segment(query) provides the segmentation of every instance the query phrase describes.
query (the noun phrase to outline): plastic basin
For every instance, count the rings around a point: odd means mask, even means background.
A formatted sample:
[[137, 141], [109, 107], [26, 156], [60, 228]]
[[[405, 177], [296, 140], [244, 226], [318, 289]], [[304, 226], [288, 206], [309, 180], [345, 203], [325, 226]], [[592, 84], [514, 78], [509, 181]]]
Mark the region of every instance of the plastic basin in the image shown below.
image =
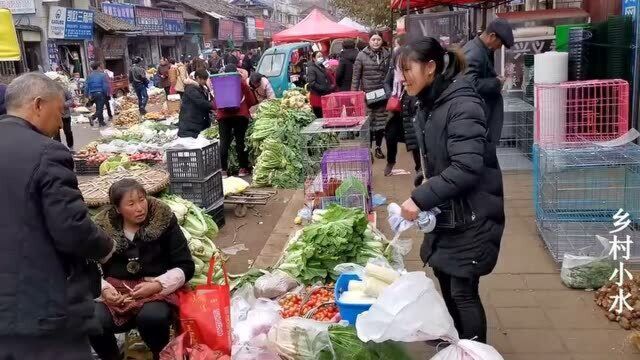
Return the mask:
[[343, 303], [339, 301], [339, 299], [342, 293], [348, 290], [349, 281], [354, 280], [361, 280], [356, 274], [343, 274], [338, 277], [335, 285], [334, 294], [341, 318], [346, 321], [351, 325], [355, 325], [357, 317], [362, 312], [369, 310], [372, 304], [359, 304]]

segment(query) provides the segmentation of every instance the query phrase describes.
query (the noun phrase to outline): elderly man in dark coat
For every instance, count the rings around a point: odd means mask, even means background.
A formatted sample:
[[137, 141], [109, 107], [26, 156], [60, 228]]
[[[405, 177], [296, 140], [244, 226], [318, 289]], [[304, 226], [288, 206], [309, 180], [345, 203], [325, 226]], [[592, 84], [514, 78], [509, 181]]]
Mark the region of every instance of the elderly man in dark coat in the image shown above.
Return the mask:
[[87, 335], [100, 330], [94, 315], [94, 300], [100, 288], [100, 274], [96, 264], [88, 260], [106, 260], [114, 248], [113, 241], [92, 222], [73, 171], [73, 161], [70, 151], [63, 145], [51, 138], [59, 132], [64, 108], [64, 92], [60, 86], [43, 74], [27, 73], [13, 80], [5, 91], [7, 115], [0, 117], [0, 152], [7, 155], [0, 158], [0, 199], [0, 265], [0, 359], [45, 360], [61, 359], [84, 360], [92, 358]]
[[487, 29], [483, 33], [466, 44], [463, 48], [468, 66], [465, 74], [467, 79], [473, 84], [477, 92], [483, 99], [486, 105], [488, 128], [489, 132], [487, 140], [492, 144], [497, 145], [500, 139], [504, 119], [503, 104], [503, 99], [501, 94], [503, 79], [498, 77], [494, 68], [493, 53], [504, 45], [507, 48], [513, 47], [514, 39], [511, 26], [506, 20], [500, 19], [496, 19], [488, 25]]

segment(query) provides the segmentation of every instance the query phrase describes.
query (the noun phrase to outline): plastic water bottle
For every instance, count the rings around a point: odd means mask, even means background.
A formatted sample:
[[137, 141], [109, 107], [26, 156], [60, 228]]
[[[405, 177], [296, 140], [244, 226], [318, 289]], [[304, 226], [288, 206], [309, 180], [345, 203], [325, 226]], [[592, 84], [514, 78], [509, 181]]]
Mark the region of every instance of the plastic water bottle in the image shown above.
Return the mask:
[[424, 233], [429, 233], [433, 231], [436, 225], [436, 217], [440, 212], [439, 208], [435, 208], [430, 210], [420, 212], [416, 221], [419, 229]]

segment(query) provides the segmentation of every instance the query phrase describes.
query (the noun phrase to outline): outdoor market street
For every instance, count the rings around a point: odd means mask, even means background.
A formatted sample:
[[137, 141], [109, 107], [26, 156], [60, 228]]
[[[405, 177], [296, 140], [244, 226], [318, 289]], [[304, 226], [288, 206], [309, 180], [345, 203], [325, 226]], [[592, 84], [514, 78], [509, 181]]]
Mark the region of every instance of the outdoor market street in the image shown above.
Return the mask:
[[[499, 262], [493, 273], [481, 279], [481, 296], [486, 310], [489, 329], [489, 342], [508, 360], [615, 360], [638, 359], [640, 352], [626, 339], [631, 333], [620, 328], [617, 323], [608, 321], [593, 300], [593, 292], [568, 289], [561, 283], [557, 264], [553, 262], [537, 233], [532, 203], [531, 172], [505, 172], [503, 176], [505, 187], [505, 208], [507, 223], [502, 242]], [[267, 206], [257, 208], [242, 219], [234, 217], [232, 208], [225, 208], [226, 223], [217, 240], [219, 248], [244, 243], [248, 249], [231, 258], [228, 270], [233, 273], [244, 272], [253, 260], [256, 267], [266, 267], [274, 264], [281, 255], [285, 242], [296, 227], [292, 222], [302, 205], [302, 191], [280, 190]], [[384, 162], [379, 160], [374, 163], [374, 190], [387, 198], [387, 202], [402, 203], [408, 194], [408, 184], [412, 184], [412, 175], [382, 177]], [[77, 124], [72, 127], [78, 148], [98, 137], [100, 131], [83, 124]], [[420, 233], [411, 231], [410, 235], [414, 240], [413, 250], [406, 259], [407, 268], [416, 272], [424, 268], [419, 256]], [[416, 359], [427, 359], [436, 353], [431, 346], [412, 343], [409, 347]], [[386, 207], [376, 208], [378, 225], [387, 236], [391, 236], [386, 217]], [[400, 151], [397, 169], [411, 170], [410, 158], [406, 152]], [[428, 267], [427, 272], [434, 278]]]
[[[503, 176], [505, 193], [505, 209], [507, 221], [498, 264], [493, 273], [482, 278], [480, 285], [481, 296], [486, 310], [489, 329], [488, 340], [506, 360], [611, 360], [636, 359], [640, 357], [640, 351], [626, 339], [632, 333], [621, 329], [617, 323], [608, 321], [601, 310], [597, 308], [593, 300], [593, 292], [567, 289], [560, 281], [559, 265], [555, 264], [537, 234], [532, 202], [532, 181], [530, 172], [514, 173], [505, 172]], [[266, 267], [276, 262], [290, 233], [296, 228], [292, 221], [302, 204], [302, 192], [298, 191], [287, 207], [256, 261], [255, 266]], [[373, 188], [392, 202], [400, 203], [407, 198], [412, 175], [383, 177], [384, 161], [377, 160], [374, 164], [374, 177]], [[407, 269], [419, 272], [424, 267], [419, 256], [420, 233], [411, 232], [414, 242], [413, 250], [406, 259]], [[410, 344], [415, 359], [427, 359], [435, 353], [432, 347], [420, 344]], [[385, 206], [376, 209], [379, 226], [387, 236], [391, 236], [386, 217]], [[408, 170], [412, 168], [408, 154], [401, 150], [396, 168]]]

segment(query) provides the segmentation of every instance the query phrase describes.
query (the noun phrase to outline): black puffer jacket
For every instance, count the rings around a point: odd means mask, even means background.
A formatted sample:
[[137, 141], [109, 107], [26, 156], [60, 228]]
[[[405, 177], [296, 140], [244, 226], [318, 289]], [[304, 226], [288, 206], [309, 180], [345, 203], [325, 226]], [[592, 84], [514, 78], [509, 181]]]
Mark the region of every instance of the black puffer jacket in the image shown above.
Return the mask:
[[135, 246], [125, 237], [122, 225], [122, 217], [117, 212], [115, 207], [110, 207], [97, 214], [95, 220], [97, 225], [101, 227], [113, 240], [116, 245], [116, 251], [108, 262], [102, 265], [104, 276], [124, 280], [131, 279], [136, 280], [145, 277], [156, 277], [173, 268], [179, 268], [184, 272], [186, 282], [194, 276], [194, 264], [186, 240], [170, 207], [155, 198], [148, 198], [148, 213], [146, 222], [136, 235], [134, 241], [138, 245], [141, 268], [138, 274], [132, 274], [127, 270], [128, 258], [127, 253]]
[[314, 62], [308, 62], [306, 73], [306, 78], [309, 90], [315, 94], [321, 96], [331, 93], [333, 89], [333, 85], [327, 74], [325, 67]]
[[[460, 77], [452, 83], [438, 78], [432, 86], [418, 95], [418, 111], [415, 123], [419, 143], [426, 167], [423, 171], [428, 180], [412, 192], [412, 199], [423, 211], [438, 207], [448, 212], [438, 216], [436, 231], [426, 235], [421, 251], [421, 258], [433, 267], [448, 274], [463, 277], [484, 275], [492, 271], [496, 263], [505, 219], [504, 213], [502, 175], [498, 165], [494, 145], [488, 144], [485, 114], [482, 101], [470, 83]], [[451, 216], [452, 208], [456, 214], [456, 227], [445, 228], [446, 215]]]
[[196, 138], [200, 132], [208, 128], [211, 124], [210, 117], [210, 113], [214, 108], [208, 97], [207, 89], [199, 85], [187, 84], [182, 99], [178, 125], [178, 137], [191, 137]]
[[356, 91], [360, 90], [365, 92], [369, 92], [381, 89], [384, 85], [384, 80], [390, 65], [390, 54], [388, 50], [382, 47], [379, 51], [374, 51], [369, 47], [367, 47], [358, 54], [354, 63], [351, 90]]
[[488, 140], [497, 145], [500, 139], [503, 126], [504, 119], [503, 98], [501, 93], [502, 85], [498, 79], [494, 67], [493, 56], [493, 52], [487, 48], [479, 37], [477, 37], [471, 41], [467, 42], [463, 48], [468, 66], [465, 73], [465, 78], [472, 83], [478, 93], [485, 102], [487, 113]]
[[[73, 158], [66, 147], [39, 132], [36, 128], [24, 120], [14, 116], [2, 116], [0, 120], [0, 152], [6, 155], [0, 158], [0, 197], [2, 201], [0, 208], [0, 312], [0, 336], [46, 337], [57, 334], [82, 336], [93, 330], [99, 330], [99, 325], [94, 318], [94, 306], [91, 291], [92, 280], [89, 275], [92, 264], [85, 259], [101, 259], [107, 256], [113, 247], [113, 242], [92, 222], [78, 186], [77, 179], [73, 171]], [[71, 354], [57, 353], [62, 360]]]
[[349, 91], [351, 87], [353, 75], [353, 69], [355, 61], [359, 52], [357, 49], [344, 49], [340, 55], [339, 65], [336, 71], [336, 84], [340, 92], [341, 91]]
[[403, 123], [405, 144], [408, 151], [418, 150], [417, 138], [413, 122], [415, 117], [416, 109], [416, 101], [415, 97], [410, 96], [405, 93], [401, 98], [402, 112], [402, 117]]

